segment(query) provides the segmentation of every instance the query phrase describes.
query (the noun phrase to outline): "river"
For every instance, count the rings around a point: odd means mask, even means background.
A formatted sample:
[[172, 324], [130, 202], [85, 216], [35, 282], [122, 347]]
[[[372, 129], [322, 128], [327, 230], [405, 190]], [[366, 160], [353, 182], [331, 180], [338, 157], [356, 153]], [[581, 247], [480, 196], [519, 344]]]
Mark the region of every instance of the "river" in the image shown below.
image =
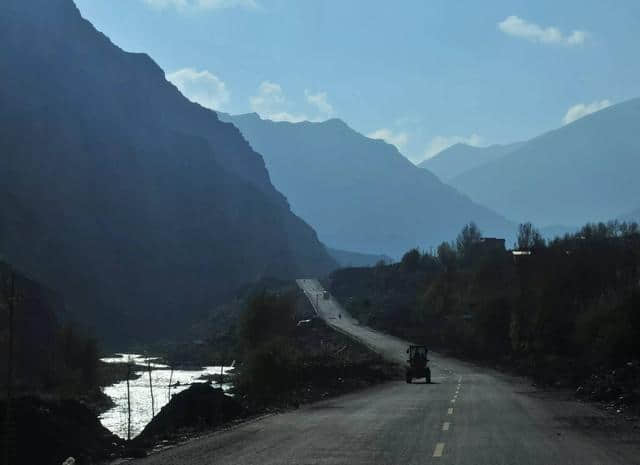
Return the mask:
[[[192, 370], [173, 370], [173, 375], [169, 366], [158, 362], [156, 357], [147, 357], [137, 354], [115, 354], [115, 357], [101, 358], [104, 363], [124, 363], [128, 360], [134, 364], [147, 366], [148, 361], [151, 366], [151, 375], [153, 388], [154, 408], [156, 414], [169, 402], [169, 395], [176, 394], [188, 388], [191, 383], [207, 382], [202, 376], [222, 373], [227, 374], [233, 367], [208, 366]], [[152, 418], [152, 405], [148, 371], [146, 369], [134, 372], [140, 377], [130, 382], [131, 420], [131, 438], [139, 434]], [[127, 394], [126, 381], [122, 381], [103, 388], [103, 392], [113, 400], [115, 406], [100, 415], [100, 421], [108, 429], [121, 438], [127, 438]], [[227, 391], [232, 387], [229, 382], [222, 385], [223, 390]], [[169, 391], [169, 383], [170, 377], [172, 386]], [[214, 381], [213, 387], [220, 387]]]

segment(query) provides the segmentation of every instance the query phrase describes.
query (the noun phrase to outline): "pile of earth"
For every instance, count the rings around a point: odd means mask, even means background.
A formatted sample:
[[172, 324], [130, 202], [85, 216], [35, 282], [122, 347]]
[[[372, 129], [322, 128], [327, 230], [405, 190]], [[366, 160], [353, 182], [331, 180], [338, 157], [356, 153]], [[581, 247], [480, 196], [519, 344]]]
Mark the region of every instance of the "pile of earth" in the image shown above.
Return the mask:
[[625, 414], [640, 415], [640, 362], [636, 361], [630, 361], [615, 369], [599, 370], [591, 374], [589, 378], [577, 388], [576, 394], [581, 398], [587, 400], [600, 402], [604, 404], [605, 408], [619, 414]]
[[13, 400], [11, 408], [12, 412], [9, 424], [9, 431], [5, 431], [6, 425], [6, 401], [0, 401], [0, 430], [3, 444], [8, 433], [10, 452], [10, 463], [18, 464], [59, 465], [69, 457], [74, 457], [78, 465], [93, 463], [119, 456], [124, 447], [124, 441], [116, 436], [100, 424], [95, 414], [85, 405], [75, 400], [57, 400], [45, 399], [33, 396], [25, 396]]
[[146, 448], [162, 440], [170, 439], [180, 432], [205, 430], [223, 424], [240, 417], [245, 413], [243, 407], [233, 398], [224, 394], [223, 389], [215, 388], [205, 383], [196, 383], [184, 391], [174, 395], [169, 403], [165, 406], [161, 410], [143, 430], [137, 437], [132, 440], [132, 446]]

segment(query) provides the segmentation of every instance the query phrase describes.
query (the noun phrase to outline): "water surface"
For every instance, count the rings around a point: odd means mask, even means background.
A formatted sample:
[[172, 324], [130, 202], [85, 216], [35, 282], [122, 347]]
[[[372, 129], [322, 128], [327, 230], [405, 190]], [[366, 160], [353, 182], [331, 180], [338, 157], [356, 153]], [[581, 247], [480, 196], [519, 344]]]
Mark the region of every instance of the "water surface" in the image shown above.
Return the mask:
[[[159, 362], [157, 357], [147, 357], [137, 354], [116, 354], [115, 356], [101, 359], [105, 363], [122, 363], [128, 360], [138, 365], [144, 365], [145, 369], [140, 371], [136, 370], [136, 374], [141, 375], [138, 379], [130, 380], [131, 426], [131, 438], [139, 434], [152, 418], [152, 409], [151, 394], [149, 386], [149, 374], [146, 368], [148, 361], [151, 366], [151, 377], [152, 381], [155, 413], [159, 412], [162, 407], [168, 403], [170, 394], [174, 395], [188, 388], [191, 383], [207, 382], [200, 376], [220, 373], [227, 374], [232, 367], [209, 366], [191, 370], [174, 370], [172, 376], [170, 367]], [[103, 388], [103, 392], [114, 401], [115, 406], [100, 415], [100, 421], [104, 426], [115, 434], [123, 438], [127, 438], [127, 394], [126, 381], [122, 381]], [[223, 390], [227, 391], [232, 387], [229, 382], [222, 385]], [[220, 387], [219, 383], [213, 382], [213, 387]], [[169, 390], [169, 381], [171, 377], [172, 386]]]

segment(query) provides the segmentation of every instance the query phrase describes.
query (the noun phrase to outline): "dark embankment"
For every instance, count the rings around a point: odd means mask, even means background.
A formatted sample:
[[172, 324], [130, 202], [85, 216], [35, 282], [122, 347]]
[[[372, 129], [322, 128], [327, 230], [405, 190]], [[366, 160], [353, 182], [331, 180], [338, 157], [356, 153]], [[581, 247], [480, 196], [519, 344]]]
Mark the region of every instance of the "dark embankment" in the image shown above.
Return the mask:
[[148, 447], [160, 441], [173, 439], [200, 431], [210, 429], [240, 417], [246, 413], [244, 408], [233, 398], [224, 394], [222, 390], [214, 388], [205, 383], [191, 385], [187, 390], [173, 396], [170, 402], [164, 407], [132, 442], [132, 447]]
[[356, 318], [369, 325], [410, 340], [420, 341], [459, 357], [475, 360], [530, 376], [540, 385], [572, 387], [584, 398], [605, 402], [619, 412], [637, 409], [640, 403], [638, 362], [640, 358], [640, 235], [637, 225], [612, 223], [585, 226], [580, 232], [546, 243], [531, 225], [522, 225], [518, 241], [520, 254], [515, 255], [498, 241], [483, 240], [474, 225], [465, 228], [454, 244], [443, 243], [434, 255], [409, 250], [398, 264], [338, 270], [330, 276], [330, 290]]
[[12, 420], [9, 432], [5, 431], [6, 401], [0, 402], [0, 425], [2, 445], [5, 446], [5, 435], [8, 433], [13, 445], [10, 455], [12, 459], [10, 464], [41, 465], [60, 465], [67, 457], [74, 457], [79, 465], [90, 464], [119, 455], [123, 449], [124, 441], [114, 435], [101, 425], [92, 411], [80, 402], [73, 400], [48, 400], [32, 396], [14, 399], [12, 405]]

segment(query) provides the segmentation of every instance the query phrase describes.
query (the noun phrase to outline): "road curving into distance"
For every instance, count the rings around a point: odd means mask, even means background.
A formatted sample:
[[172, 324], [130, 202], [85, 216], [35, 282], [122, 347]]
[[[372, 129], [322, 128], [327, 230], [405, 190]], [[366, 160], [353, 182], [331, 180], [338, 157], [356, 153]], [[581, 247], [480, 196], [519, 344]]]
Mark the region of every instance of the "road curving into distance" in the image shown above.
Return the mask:
[[[559, 394], [538, 391], [523, 379], [505, 375], [492, 370], [430, 353], [433, 384], [426, 385], [420, 380], [412, 384], [395, 381], [354, 393], [308, 405], [297, 410], [245, 423], [226, 431], [217, 432], [135, 462], [140, 464], [171, 465], [240, 464], [253, 465], [320, 464], [351, 465], [378, 464], [383, 465], [426, 464], [487, 465], [608, 465], [640, 463], [640, 449], [637, 436], [617, 420], [591, 406], [575, 402]], [[352, 336], [392, 361], [405, 363], [407, 342], [360, 325], [331, 297], [325, 298], [324, 290], [317, 280], [298, 280], [320, 317], [336, 329]]]

